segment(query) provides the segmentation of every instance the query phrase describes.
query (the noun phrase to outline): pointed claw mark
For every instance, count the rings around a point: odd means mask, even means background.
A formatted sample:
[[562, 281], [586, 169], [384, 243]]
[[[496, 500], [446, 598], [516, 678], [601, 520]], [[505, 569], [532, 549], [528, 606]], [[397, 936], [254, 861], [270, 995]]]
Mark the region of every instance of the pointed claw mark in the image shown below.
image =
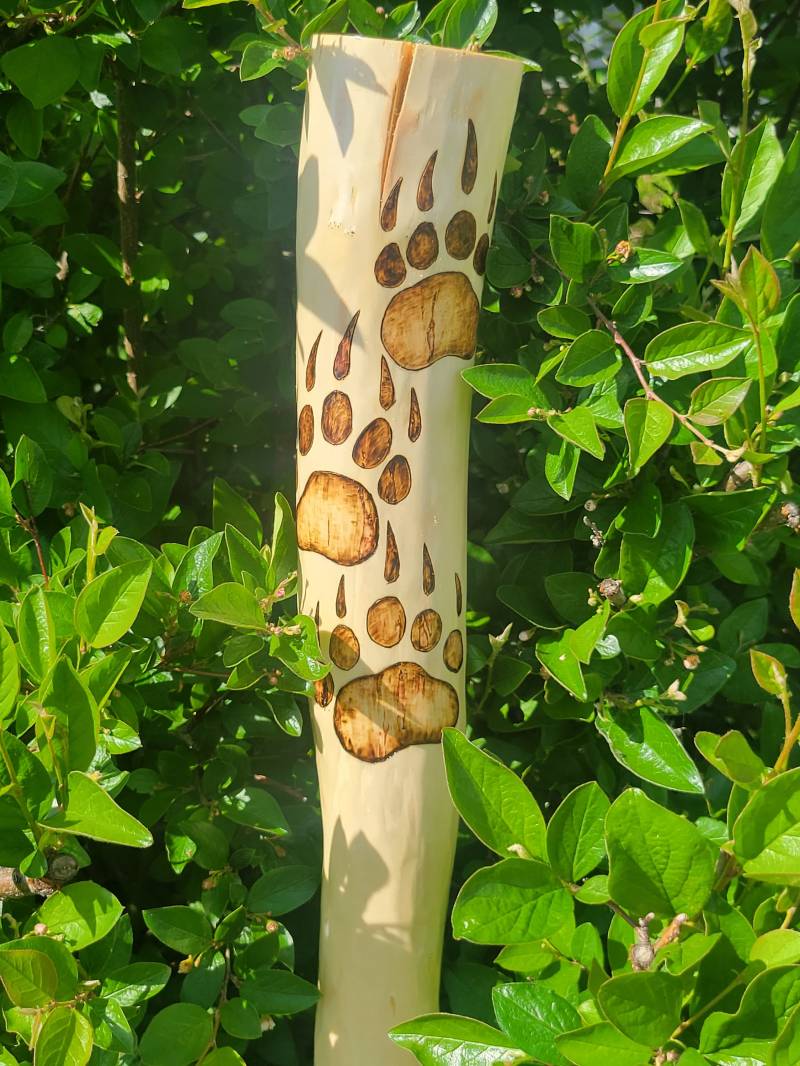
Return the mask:
[[468, 194], [472, 192], [476, 181], [478, 166], [478, 149], [476, 132], [473, 120], [468, 120], [467, 138], [464, 161], [462, 168], [461, 183], [464, 193]]
[[341, 380], [347, 376], [350, 371], [352, 342], [360, 312], [357, 311], [351, 320], [341, 340], [334, 360], [333, 369], [334, 376], [337, 380]]

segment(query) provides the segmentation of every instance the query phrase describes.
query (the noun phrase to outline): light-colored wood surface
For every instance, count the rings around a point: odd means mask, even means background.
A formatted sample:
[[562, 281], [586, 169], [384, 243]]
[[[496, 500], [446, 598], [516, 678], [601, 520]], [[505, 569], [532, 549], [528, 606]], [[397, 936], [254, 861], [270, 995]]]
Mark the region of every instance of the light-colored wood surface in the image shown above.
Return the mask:
[[317, 618], [322, 648], [332, 662], [331, 676], [318, 686], [314, 717], [325, 843], [316, 1066], [400, 1066], [410, 1060], [385, 1035], [394, 1024], [438, 1008], [440, 958], [456, 826], [441, 764], [441, 728], [464, 722], [467, 458], [470, 398], [459, 372], [472, 362], [486, 254], [522, 69], [515, 61], [392, 41], [323, 35], [314, 41], [300, 157], [297, 254], [298, 510], [301, 609]]

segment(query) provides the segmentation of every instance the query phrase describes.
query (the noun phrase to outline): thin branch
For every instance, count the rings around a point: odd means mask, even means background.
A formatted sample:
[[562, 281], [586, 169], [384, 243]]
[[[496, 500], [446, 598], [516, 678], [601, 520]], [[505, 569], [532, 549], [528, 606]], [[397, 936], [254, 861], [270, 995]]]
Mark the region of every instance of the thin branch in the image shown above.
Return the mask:
[[645, 363], [636, 355], [613, 321], [604, 314], [594, 300], [590, 298], [587, 301], [600, 321], [612, 335], [614, 341], [626, 355], [634, 371], [646, 398], [662, 405], [690, 432], [705, 446], [722, 455], [727, 461], [734, 462], [740, 457], [741, 452], [733, 451], [717, 444], [698, 429], [687, 415], [676, 410], [653, 389], [644, 372]]

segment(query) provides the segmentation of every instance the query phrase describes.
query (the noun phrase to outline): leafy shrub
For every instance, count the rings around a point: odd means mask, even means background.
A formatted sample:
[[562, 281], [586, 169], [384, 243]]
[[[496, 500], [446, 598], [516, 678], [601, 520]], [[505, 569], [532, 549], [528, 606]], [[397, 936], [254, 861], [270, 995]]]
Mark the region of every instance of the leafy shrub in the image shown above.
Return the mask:
[[[8, 140], [0, 159], [1, 411], [4, 445], [0, 486], [0, 836], [2, 1063], [52, 1064], [309, 1063], [319, 837], [309, 731], [299, 706], [324, 671], [311, 622], [295, 615], [290, 494], [293, 438], [292, 279], [294, 183], [306, 41], [318, 29], [416, 37], [440, 44], [514, 51], [543, 67], [525, 76], [487, 269], [480, 365], [464, 375], [478, 395], [473, 441], [469, 591], [471, 742], [450, 732], [443, 745], [454, 801], [476, 837], [461, 839], [443, 987], [449, 1015], [407, 1022], [393, 1035], [423, 1063], [699, 1063], [793, 1065], [800, 1057], [796, 749], [798, 710], [790, 701], [797, 650], [800, 509], [794, 488], [800, 407], [798, 256], [800, 243], [795, 9], [782, 3], [660, 0], [652, 7], [496, 3], [486, 0], [394, 5], [387, 16], [365, 0], [171, 6], [158, 0], [82, 1], [50, 7], [6, 5], [0, 105]], [[275, 515], [266, 547], [263, 514]]]

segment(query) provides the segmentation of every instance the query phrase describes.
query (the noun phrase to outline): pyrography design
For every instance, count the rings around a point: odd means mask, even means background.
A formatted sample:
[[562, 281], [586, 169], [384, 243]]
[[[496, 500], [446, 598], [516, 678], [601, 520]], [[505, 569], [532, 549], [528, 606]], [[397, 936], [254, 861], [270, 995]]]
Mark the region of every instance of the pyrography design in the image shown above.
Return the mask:
[[[357, 372], [375, 374], [375, 417], [356, 430], [347, 389], [353, 341], [360, 323], [358, 310], [344, 326], [332, 363], [333, 377], [338, 385], [323, 397], [315, 395], [318, 361], [324, 352], [322, 331], [312, 343], [299, 389], [298, 447], [302, 456], [312, 454], [317, 433], [333, 446], [351, 449], [352, 475], [315, 468], [303, 487], [297, 507], [298, 549], [318, 553], [342, 568], [334, 603], [338, 622], [328, 637], [327, 655], [340, 672], [357, 672], [365, 646], [396, 647], [410, 628], [410, 643], [421, 661], [397, 661], [380, 671], [343, 680], [337, 693], [332, 675], [316, 684], [316, 701], [325, 708], [333, 702], [334, 729], [344, 748], [362, 761], [377, 762], [410, 745], [440, 742], [443, 728], [457, 723], [460, 707], [455, 687], [424, 669], [431, 655], [440, 655], [447, 670], [457, 676], [464, 664], [464, 609], [462, 575], [445, 569], [447, 560], [435, 560], [425, 542], [421, 558], [405, 558], [392, 516], [414, 492], [414, 450], [425, 433], [425, 413], [413, 384], [407, 409], [398, 411], [395, 382], [397, 374], [419, 375], [443, 357], [469, 360], [475, 352], [481, 279], [484, 274], [498, 181], [496, 173], [482, 216], [487, 222], [479, 238], [476, 215], [468, 207], [479, 169], [478, 138], [473, 120], [468, 120], [460, 183], [466, 205], [439, 227], [434, 220], [438, 152], [434, 151], [423, 168], [414, 196], [420, 218], [404, 248], [392, 239], [404, 195], [413, 195], [399, 178], [383, 200], [378, 223], [388, 239], [373, 265], [376, 283], [389, 291], [396, 289], [383, 315], [380, 333], [383, 352]], [[362, 618], [349, 618], [347, 588], [353, 570], [380, 550], [384, 555], [384, 588]], [[448, 581], [460, 625], [445, 634], [440, 613], [424, 603], [441, 581]], [[403, 566], [419, 567], [419, 602], [405, 604], [391, 592]], [[380, 468], [376, 498], [359, 479], [359, 471]], [[468, 261], [478, 289], [463, 268]]]

